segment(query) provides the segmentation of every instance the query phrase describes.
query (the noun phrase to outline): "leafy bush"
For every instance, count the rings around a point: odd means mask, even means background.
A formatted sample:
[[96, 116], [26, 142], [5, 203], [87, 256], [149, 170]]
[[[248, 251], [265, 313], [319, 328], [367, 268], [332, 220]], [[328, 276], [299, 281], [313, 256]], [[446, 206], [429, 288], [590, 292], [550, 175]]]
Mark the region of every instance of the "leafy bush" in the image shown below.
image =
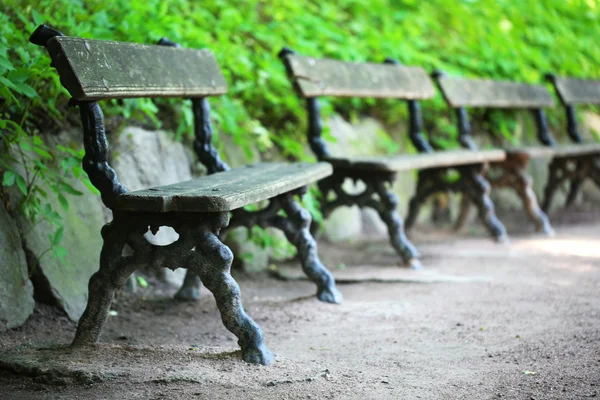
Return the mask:
[[[5, 0], [0, 16], [0, 122], [5, 146], [28, 146], [42, 158], [26, 165], [28, 172], [24, 174], [15, 169], [9, 158], [0, 158], [5, 187], [16, 183], [26, 196], [21, 207], [36, 218], [48, 211], [43, 193], [33, 193], [37, 188], [32, 177], [42, 176], [59, 195], [65, 192], [62, 168], [67, 163], [72, 174], [81, 175], [69, 159], [82, 156], [78, 149], [57, 149], [44, 147], [38, 137], [42, 132], [59, 130], [77, 119], [73, 111], [67, 109], [68, 94], [61, 86], [44, 50], [28, 43], [28, 37], [38, 24], [44, 22], [68, 35], [153, 44], [163, 35], [189, 48], [209, 48], [214, 51], [230, 86], [229, 95], [212, 100], [216, 124], [220, 133], [229, 135], [249, 154], [256, 144], [263, 151], [276, 147], [286, 156], [297, 159], [311, 158], [304, 150], [305, 114], [302, 103], [293, 92], [277, 53], [285, 45], [303, 54], [357, 61], [380, 61], [389, 56], [397, 58], [406, 64], [423, 66], [428, 70], [439, 68], [453, 74], [540, 82], [544, 72], [586, 77], [600, 76], [599, 0], [452, 0], [341, 0], [330, 2], [313, 0], [232, 2], [221, 0], [202, 2], [187, 0], [71, 0], [41, 0], [34, 2]], [[179, 135], [189, 135], [192, 117], [189, 106], [172, 101], [129, 100], [111, 102], [103, 107], [108, 120], [120, 114], [158, 128], [161, 124], [157, 117], [160, 107], [169, 108], [178, 120], [164, 125]], [[324, 113], [329, 114], [334, 110], [350, 116], [369, 112], [392, 124], [407, 117], [405, 107], [401, 102], [376, 102], [372, 100], [324, 100]], [[426, 124], [447, 139], [441, 142], [451, 146], [455, 128], [439, 96], [435, 100], [424, 104]], [[556, 125], [562, 117], [558, 110], [551, 114], [551, 122]], [[501, 114], [499, 124], [506, 123]]]

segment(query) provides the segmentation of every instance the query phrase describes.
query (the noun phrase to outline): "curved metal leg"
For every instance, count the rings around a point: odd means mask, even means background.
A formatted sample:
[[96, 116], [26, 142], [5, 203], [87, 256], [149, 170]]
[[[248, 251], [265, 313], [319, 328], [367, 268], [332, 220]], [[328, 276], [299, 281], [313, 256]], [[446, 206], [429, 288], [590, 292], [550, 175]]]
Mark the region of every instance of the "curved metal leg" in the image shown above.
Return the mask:
[[238, 343], [242, 350], [242, 357], [245, 362], [267, 365], [274, 361], [272, 354], [263, 341], [263, 333], [259, 327], [245, 312], [242, 305], [240, 289], [237, 283], [230, 274], [230, 269], [233, 258], [232, 251], [218, 239], [217, 235], [209, 230], [202, 230], [196, 237], [196, 252], [189, 257], [189, 267], [199, 275], [204, 285], [213, 293], [225, 327], [238, 338]]
[[303, 270], [309, 279], [317, 285], [317, 296], [320, 301], [338, 304], [342, 302], [343, 296], [337, 289], [335, 285], [335, 281], [332, 275], [321, 262], [318, 256], [317, 248], [317, 244], [310, 232], [310, 227], [312, 219], [310, 213], [299, 205], [293, 198], [291, 194], [280, 196], [281, 205], [286, 213], [287, 218], [279, 215], [274, 216], [268, 219], [266, 223], [283, 231], [287, 238], [296, 248], [298, 252]]
[[455, 231], [459, 231], [463, 229], [469, 217], [470, 212], [471, 208], [471, 202], [470, 198], [466, 194], [462, 194], [460, 204], [459, 214], [453, 228]]
[[100, 270], [93, 274], [89, 282], [89, 289], [88, 302], [85, 310], [79, 321], [75, 337], [72, 343], [73, 348], [97, 343], [108, 315], [115, 291], [125, 283], [127, 279], [140, 265], [132, 261], [132, 257], [122, 257], [122, 250], [126, 243], [126, 233], [113, 221], [103, 227], [102, 234], [104, 241], [100, 259]]
[[425, 192], [427, 185], [428, 180], [426, 176], [423, 171], [419, 171], [418, 177], [417, 186], [415, 193], [409, 202], [409, 208], [407, 216], [405, 219], [405, 227], [406, 231], [411, 230], [415, 223], [419, 213], [421, 206], [425, 200]]
[[182, 285], [178, 291], [175, 296], [176, 299], [184, 301], [196, 301], [200, 299], [201, 283], [200, 277], [192, 271], [188, 269], [185, 276], [184, 281]]
[[553, 159], [549, 166], [548, 180], [544, 192], [544, 199], [542, 205], [542, 210], [546, 213], [548, 213], [550, 209], [552, 201], [557, 190], [562, 182], [561, 173], [563, 162], [557, 159]]
[[583, 179], [579, 177], [576, 177], [572, 179], [570, 183], [569, 192], [566, 200], [565, 207], [570, 207], [573, 203], [574, 202], [579, 191], [583, 183]]
[[384, 181], [379, 180], [374, 183], [376, 192], [381, 200], [378, 202], [371, 200], [365, 204], [373, 208], [379, 213], [380, 217], [387, 226], [391, 245], [393, 246], [399, 256], [403, 259], [404, 263], [414, 269], [418, 269], [422, 268], [419, 258], [419, 254], [415, 246], [409, 240], [406, 236], [402, 219], [397, 212], [398, 199], [386, 186]]
[[521, 169], [514, 171], [514, 174], [517, 192], [522, 201], [527, 214], [531, 220], [535, 223], [537, 231], [541, 231], [550, 236], [554, 234], [554, 231], [547, 216], [539, 206], [535, 193], [532, 187], [533, 179], [526, 172]]
[[463, 170], [463, 175], [465, 178], [465, 184], [464, 191], [478, 208], [480, 218], [490, 234], [499, 242], [507, 241], [507, 236], [505, 227], [495, 215], [494, 206], [493, 202], [489, 196], [491, 189], [491, 185], [484, 177], [481, 170], [482, 166], [474, 166]]

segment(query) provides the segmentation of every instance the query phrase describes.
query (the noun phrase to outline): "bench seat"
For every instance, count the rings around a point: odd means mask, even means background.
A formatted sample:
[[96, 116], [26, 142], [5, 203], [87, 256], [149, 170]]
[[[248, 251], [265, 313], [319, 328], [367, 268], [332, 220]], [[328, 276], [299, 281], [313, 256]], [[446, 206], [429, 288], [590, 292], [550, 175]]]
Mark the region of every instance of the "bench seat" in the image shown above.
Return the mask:
[[510, 155], [525, 154], [532, 158], [543, 157], [565, 157], [580, 156], [597, 153], [600, 155], [600, 143], [586, 143], [584, 144], [580, 144], [558, 145], [554, 147], [537, 146], [518, 148], [509, 148], [505, 151]]
[[506, 153], [502, 150], [495, 149], [493, 150], [453, 150], [428, 153], [410, 154], [394, 156], [364, 156], [341, 158], [330, 157], [324, 160], [333, 165], [335, 169], [351, 169], [367, 171], [393, 172], [407, 170], [436, 168], [458, 166], [501, 161], [506, 158]]
[[261, 163], [237, 168], [205, 176], [185, 182], [131, 192], [120, 195], [117, 199], [117, 210], [124, 210], [146, 212], [216, 212], [231, 211], [256, 202], [268, 199], [310, 184], [332, 174], [332, 167], [328, 163]]

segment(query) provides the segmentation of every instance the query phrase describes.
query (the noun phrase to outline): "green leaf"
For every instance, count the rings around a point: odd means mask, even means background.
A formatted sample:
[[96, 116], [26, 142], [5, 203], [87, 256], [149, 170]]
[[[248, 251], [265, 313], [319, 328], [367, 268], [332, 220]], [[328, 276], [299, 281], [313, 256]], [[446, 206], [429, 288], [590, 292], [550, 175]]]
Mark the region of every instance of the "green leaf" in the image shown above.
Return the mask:
[[32, 87], [25, 83], [19, 82], [13, 82], [15, 87], [15, 90], [20, 93], [30, 98], [38, 97], [37, 93]]
[[67, 200], [63, 195], [59, 193], [58, 195], [58, 199], [60, 204], [64, 211], [68, 211], [69, 207], [69, 204]]
[[14, 67], [13, 65], [7, 58], [0, 56], [0, 72], [3, 73], [6, 71], [10, 71], [14, 69]]
[[18, 90], [14, 83], [6, 78], [2, 76], [0, 76], [0, 83], [13, 90], [18, 91]]
[[17, 174], [16, 177], [16, 183], [21, 192], [26, 196], [28, 192], [27, 184], [24, 178], [19, 174]]
[[30, 75], [30, 70], [26, 68], [19, 68], [13, 70], [7, 74], [6, 78], [10, 80], [12, 82], [16, 84], [17, 83], [23, 83], [27, 81]]
[[61, 181], [60, 184], [62, 191], [72, 195], [79, 196], [83, 195], [83, 193], [81, 191], [77, 190], [67, 183], [63, 181]]
[[45, 18], [38, 12], [36, 10], [32, 9], [32, 16], [33, 20], [36, 25], [37, 26], [42, 24], [45, 22]]
[[139, 276], [136, 276], [137, 282], [141, 288], [146, 288], [148, 287], [148, 283], [146, 279], [143, 277], [138, 275]]
[[8, 187], [12, 186], [15, 182], [16, 178], [16, 174], [12, 171], [5, 171], [4, 173], [2, 185], [6, 187]]
[[52, 242], [53, 246], [57, 246], [58, 245], [62, 242], [64, 229], [61, 225], [55, 232]]
[[52, 159], [52, 157], [48, 152], [43, 149], [38, 147], [34, 147], [33, 149], [35, 153], [46, 159]]
[[53, 255], [57, 258], [62, 262], [64, 263], [65, 256], [66, 256], [68, 252], [67, 251], [64, 247], [60, 246], [55, 246], [52, 251]]

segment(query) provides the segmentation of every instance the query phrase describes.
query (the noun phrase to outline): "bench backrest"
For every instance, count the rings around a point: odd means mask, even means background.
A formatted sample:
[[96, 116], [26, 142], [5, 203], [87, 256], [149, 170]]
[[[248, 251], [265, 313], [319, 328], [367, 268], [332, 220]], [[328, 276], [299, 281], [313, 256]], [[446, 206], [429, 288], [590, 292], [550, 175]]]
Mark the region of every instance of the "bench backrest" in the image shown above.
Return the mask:
[[551, 80], [561, 101], [564, 105], [587, 104], [600, 104], [600, 80], [581, 79], [558, 77], [552, 77]]
[[54, 64], [61, 77], [62, 83], [75, 100], [84, 101], [120, 98], [147, 97], [176, 97], [195, 98], [223, 94], [227, 92], [227, 85], [213, 54], [207, 50], [186, 49], [164, 46], [87, 39], [62, 36], [56, 36], [47, 42], [47, 48]]
[[362, 63], [346, 62], [329, 59], [319, 59], [291, 54], [287, 54], [286, 59], [289, 73], [294, 80], [301, 96], [306, 97], [331, 96], [342, 97], [361, 97], [384, 98], [413, 99], [425, 99], [433, 97], [435, 93], [434, 87], [429, 77], [424, 69], [416, 67], [409, 67], [391, 64]]
[[566, 111], [567, 132], [572, 141], [576, 143], [582, 143], [583, 139], [578, 129], [578, 125], [575, 110], [575, 106], [579, 104], [600, 104], [600, 80], [570, 78], [564, 77], [558, 77], [552, 74], [547, 74], [545, 78], [553, 84], [555, 91]]
[[439, 86], [445, 99], [450, 106], [455, 108], [462, 107], [517, 108], [534, 108], [549, 107], [553, 106], [553, 99], [551, 95], [545, 87], [541, 85], [529, 84], [504, 81], [477, 79], [468, 79], [440, 76], [438, 79]]
[[471, 79], [450, 77], [439, 71], [435, 71], [433, 75], [447, 104], [456, 111], [459, 140], [463, 147], [474, 149], [478, 146], [472, 141], [470, 124], [466, 107], [493, 108], [526, 109], [533, 111], [537, 128], [537, 137], [544, 145], [553, 146], [555, 142], [550, 133], [543, 108], [553, 106], [554, 102], [550, 93], [545, 87], [541, 85], [486, 79]]
[[104, 204], [111, 209], [116, 206], [118, 196], [128, 191], [120, 182], [108, 161], [108, 143], [105, 131], [103, 114], [97, 100], [144, 97], [172, 97], [191, 98], [194, 117], [194, 149], [199, 159], [211, 173], [230, 169], [221, 159], [218, 152], [212, 144], [213, 133], [210, 118], [210, 109], [207, 96], [226, 93], [227, 85], [213, 54], [207, 50], [184, 49], [164, 38], [156, 45], [146, 45], [131, 43], [85, 39], [65, 36], [60, 32], [45, 25], [40, 25], [30, 37], [30, 43], [46, 47], [52, 59], [52, 65], [58, 72], [63, 86], [68, 90], [79, 109], [83, 127], [85, 152], [83, 167], [95, 187], [100, 191]]
[[308, 116], [308, 140], [312, 150], [320, 160], [328, 159], [329, 153], [321, 136], [322, 126], [319, 104], [317, 98], [321, 96], [387, 98], [407, 100], [410, 117], [409, 126], [409, 134], [412, 142], [419, 151], [432, 151], [431, 146], [422, 134], [422, 120], [418, 100], [433, 98], [435, 94], [435, 88], [430, 78], [424, 69], [417, 67], [408, 67], [388, 59], [382, 64], [347, 62], [329, 59], [320, 59], [301, 56], [285, 47], [279, 54], [299, 96], [306, 98], [306, 104]]

